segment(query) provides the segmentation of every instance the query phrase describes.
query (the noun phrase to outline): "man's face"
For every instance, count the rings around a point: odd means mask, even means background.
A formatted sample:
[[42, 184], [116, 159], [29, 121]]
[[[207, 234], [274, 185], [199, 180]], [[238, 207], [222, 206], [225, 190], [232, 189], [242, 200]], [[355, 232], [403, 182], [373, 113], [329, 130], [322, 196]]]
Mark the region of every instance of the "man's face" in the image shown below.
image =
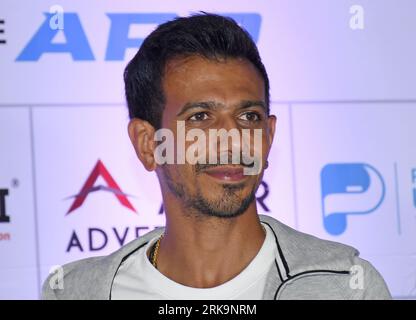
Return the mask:
[[[261, 169], [254, 175], [244, 174], [244, 165], [241, 152], [243, 140], [240, 145], [241, 164], [231, 164], [231, 156], [232, 142], [229, 138], [228, 150], [221, 148], [218, 141], [216, 151], [210, 142], [206, 141], [206, 160], [208, 164], [176, 164], [166, 164], [158, 166], [157, 171], [163, 190], [167, 188], [189, 208], [203, 215], [221, 217], [234, 217], [243, 213], [255, 198], [255, 193], [261, 181], [265, 164], [274, 133], [275, 116], [267, 116], [264, 83], [262, 77], [251, 63], [242, 59], [228, 59], [220, 61], [210, 60], [195, 56], [186, 58], [174, 59], [167, 64], [163, 81], [163, 87], [166, 103], [162, 118], [162, 128], [170, 129], [174, 133], [175, 141], [175, 160], [180, 151], [177, 142], [178, 135], [177, 122], [182, 120], [185, 125], [185, 134], [195, 128], [201, 129], [209, 138], [209, 131], [223, 129], [227, 130], [236, 129], [241, 133], [243, 129], [250, 132], [251, 156], [253, 153], [254, 129], [261, 129], [260, 150], [259, 156]], [[229, 164], [220, 164], [219, 159], [220, 153], [230, 155]], [[208, 154], [214, 152], [217, 163], [208, 162]], [[184, 141], [185, 151], [194, 141]]]

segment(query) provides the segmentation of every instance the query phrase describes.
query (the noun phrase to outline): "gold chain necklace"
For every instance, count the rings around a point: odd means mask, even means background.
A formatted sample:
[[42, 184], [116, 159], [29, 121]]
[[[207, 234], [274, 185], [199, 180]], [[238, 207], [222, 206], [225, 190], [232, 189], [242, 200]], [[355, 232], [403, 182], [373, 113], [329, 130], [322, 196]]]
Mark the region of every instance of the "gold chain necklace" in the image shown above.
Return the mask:
[[[164, 233], [163, 232], [157, 241], [154, 246], [154, 248], [151, 261], [152, 265], [157, 269], [157, 261], [158, 253], [160, 245], [160, 243], [164, 235]], [[264, 232], [266, 236], [266, 231], [265, 227], [261, 224], [262, 227], [264, 231]]]
[[161, 239], [163, 238], [164, 234], [163, 232], [157, 241], [154, 248], [152, 257], [151, 261], [153, 266], [157, 269], [157, 258], [160, 245]]

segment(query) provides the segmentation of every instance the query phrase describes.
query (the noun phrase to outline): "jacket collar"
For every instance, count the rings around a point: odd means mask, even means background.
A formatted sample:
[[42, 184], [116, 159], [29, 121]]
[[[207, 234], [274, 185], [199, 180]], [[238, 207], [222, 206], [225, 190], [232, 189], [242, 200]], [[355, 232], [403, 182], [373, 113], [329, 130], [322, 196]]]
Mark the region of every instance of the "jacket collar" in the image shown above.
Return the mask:
[[[260, 221], [269, 225], [273, 231], [278, 251], [275, 261], [275, 266], [270, 270], [264, 294], [265, 299], [275, 299], [277, 287], [282, 283], [289, 280], [299, 274], [306, 272], [322, 271], [345, 272], [352, 266], [352, 257], [359, 253], [356, 249], [339, 243], [322, 240], [313, 236], [297, 231], [269, 216], [259, 215]], [[75, 280], [65, 282], [65, 290], [54, 291], [58, 298], [70, 299], [74, 298], [81, 299], [97, 299], [104, 300], [111, 299], [111, 290], [114, 278], [121, 263], [137, 250], [146, 244], [152, 239], [164, 233], [164, 228], [158, 228], [129, 243], [108, 256], [87, 259], [87, 263], [79, 264], [75, 262], [66, 266], [66, 277]], [[82, 290], [78, 284], [81, 283], [91, 283], [90, 287], [82, 286]], [[69, 291], [71, 296], [66, 296]]]
[[288, 226], [269, 216], [260, 215], [260, 220], [264, 223], [268, 223], [274, 233], [276, 244], [278, 248], [278, 254], [276, 258], [283, 279], [292, 277], [300, 273], [319, 270], [340, 271], [344, 271], [350, 267], [353, 263], [352, 258], [360, 253], [356, 249], [350, 246], [335, 242], [321, 239], [311, 235], [296, 230]]
[[271, 269], [268, 274], [266, 285], [263, 295], [263, 300], [273, 300], [277, 299], [279, 291], [285, 283], [298, 277], [310, 273], [337, 273], [348, 274], [353, 264], [353, 258], [360, 253], [355, 248], [339, 243], [320, 239], [314, 236], [300, 232], [288, 226], [269, 216], [264, 215], [260, 215], [260, 220], [270, 226], [274, 234], [277, 248], [278, 249], [274, 265]]

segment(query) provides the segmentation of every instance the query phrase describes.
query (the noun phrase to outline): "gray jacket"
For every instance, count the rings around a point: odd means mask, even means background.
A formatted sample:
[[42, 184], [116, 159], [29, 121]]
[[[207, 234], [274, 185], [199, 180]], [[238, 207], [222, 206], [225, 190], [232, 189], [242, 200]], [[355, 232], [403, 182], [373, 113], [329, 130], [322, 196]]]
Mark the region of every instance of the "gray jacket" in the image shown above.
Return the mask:
[[[263, 298], [267, 300], [280, 299], [390, 299], [391, 295], [383, 279], [376, 269], [368, 262], [358, 257], [359, 252], [352, 247], [339, 243], [323, 240], [295, 230], [269, 216], [259, 215], [261, 221], [269, 225], [273, 231], [278, 251], [275, 260], [275, 264], [269, 272]], [[42, 293], [42, 299], [99, 299], [106, 300], [111, 299], [111, 290], [113, 281], [120, 265], [128, 256], [146, 244], [151, 239], [161, 234], [165, 228], [158, 228], [127, 244], [108, 256], [88, 258], [70, 263], [63, 266], [63, 277], [52, 273], [44, 282]]]

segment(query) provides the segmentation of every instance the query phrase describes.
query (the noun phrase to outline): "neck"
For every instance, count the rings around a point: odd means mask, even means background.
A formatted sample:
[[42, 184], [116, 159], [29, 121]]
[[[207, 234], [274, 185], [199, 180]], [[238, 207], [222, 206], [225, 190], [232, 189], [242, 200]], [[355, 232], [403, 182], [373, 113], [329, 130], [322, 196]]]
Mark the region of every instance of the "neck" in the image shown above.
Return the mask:
[[208, 217], [201, 214], [183, 214], [187, 209], [176, 210], [168, 205], [165, 207], [166, 217], [166, 225], [165, 234], [160, 243], [157, 265], [159, 271], [172, 280], [184, 285], [197, 288], [207, 288], [217, 286], [235, 277], [249, 264], [259, 251], [264, 241], [265, 237], [257, 212], [255, 200], [247, 210], [238, 217], [228, 218]]

